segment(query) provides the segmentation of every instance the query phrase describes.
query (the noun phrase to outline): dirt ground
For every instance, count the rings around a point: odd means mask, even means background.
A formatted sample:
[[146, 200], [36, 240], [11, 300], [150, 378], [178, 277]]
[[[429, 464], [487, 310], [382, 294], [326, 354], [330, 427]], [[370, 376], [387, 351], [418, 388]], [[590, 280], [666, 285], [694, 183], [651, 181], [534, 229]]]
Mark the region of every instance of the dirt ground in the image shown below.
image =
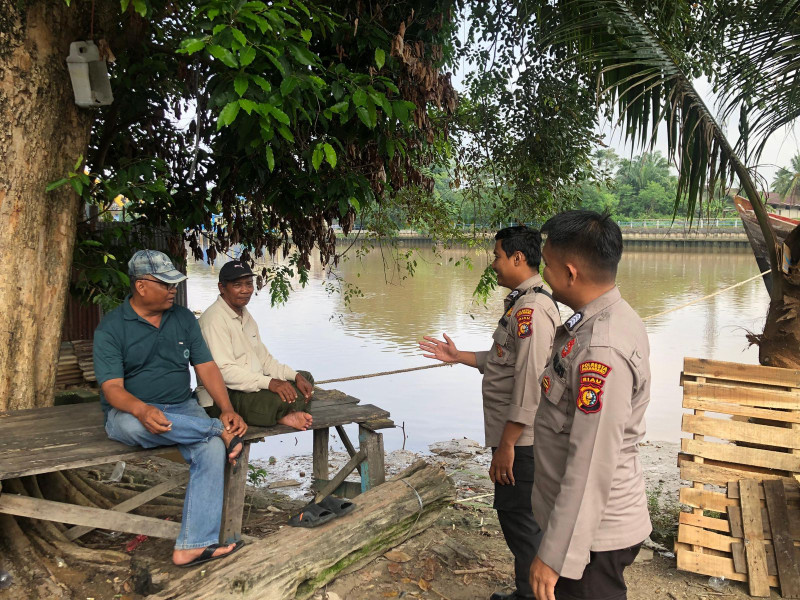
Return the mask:
[[[432, 445], [429, 460], [443, 464], [457, 486], [457, 501], [445, 510], [433, 526], [408, 540], [359, 570], [339, 577], [314, 596], [320, 600], [372, 600], [386, 598], [407, 598], [461, 600], [487, 599], [495, 591], [511, 591], [513, 584], [513, 564], [492, 506], [492, 486], [487, 474], [491, 453], [472, 440], [462, 439]], [[658, 442], [642, 445], [641, 454], [656, 532], [652, 537], [666, 543], [667, 547], [648, 540], [635, 564], [625, 571], [630, 600], [734, 599], [749, 598], [744, 585], [734, 582], [712, 587], [709, 578], [677, 570], [669, 538], [676, 526], [679, 482], [676, 464], [678, 444]], [[171, 542], [97, 530], [83, 538], [88, 547], [122, 550], [132, 556], [131, 569], [119, 570], [104, 565], [92, 570], [80, 565], [55, 564], [50, 566], [73, 592], [75, 600], [137, 600], [157, 591], [169, 580], [185, 573], [170, 563]], [[249, 486], [243, 533], [260, 538], [284, 526], [289, 516], [307, 502], [310, 495], [311, 456], [280, 458], [251, 466], [250, 479], [259, 486]], [[127, 465], [122, 483], [131, 487], [168, 478], [186, 467], [160, 458]], [[387, 472], [390, 477], [412, 463], [419, 456], [406, 450], [387, 454]], [[16, 600], [27, 596], [16, 584], [0, 593], [0, 600]], [[349, 457], [333, 452], [330, 457], [332, 471], [343, 465]], [[92, 474], [107, 479], [114, 464]], [[164, 514], [179, 518], [178, 507]], [[773, 598], [781, 597], [773, 590]]]

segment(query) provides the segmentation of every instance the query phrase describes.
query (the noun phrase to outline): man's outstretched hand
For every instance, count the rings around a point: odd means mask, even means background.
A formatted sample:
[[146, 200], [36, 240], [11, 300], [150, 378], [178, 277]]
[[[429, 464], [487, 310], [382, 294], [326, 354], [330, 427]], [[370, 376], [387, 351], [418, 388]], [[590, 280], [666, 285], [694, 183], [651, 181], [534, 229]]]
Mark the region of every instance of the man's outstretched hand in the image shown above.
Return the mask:
[[459, 355], [459, 351], [453, 342], [446, 333], [442, 333], [446, 341], [442, 341], [430, 336], [424, 336], [424, 341], [419, 344], [420, 349], [427, 353], [422, 355], [426, 358], [436, 359], [446, 363], [454, 363], [458, 362]]
[[310, 399], [313, 394], [313, 387], [311, 383], [300, 374], [298, 373], [295, 379], [295, 382], [300, 393], [308, 400]]

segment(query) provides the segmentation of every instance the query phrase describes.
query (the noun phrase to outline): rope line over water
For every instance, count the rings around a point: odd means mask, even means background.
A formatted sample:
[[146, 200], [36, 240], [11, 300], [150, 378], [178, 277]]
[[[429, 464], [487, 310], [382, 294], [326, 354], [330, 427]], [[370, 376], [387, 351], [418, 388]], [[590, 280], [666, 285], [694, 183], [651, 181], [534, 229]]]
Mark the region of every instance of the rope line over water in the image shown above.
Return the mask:
[[[738, 287], [742, 286], [769, 273], [769, 269], [752, 277], [717, 291], [664, 311], [643, 317], [641, 321], [647, 321], [671, 313], [721, 294]], [[315, 385], [357, 380], [391, 375], [435, 368], [450, 367], [454, 365], [450, 363], [442, 363], [437, 364], [380, 372], [369, 374], [324, 380], [315, 382]]]

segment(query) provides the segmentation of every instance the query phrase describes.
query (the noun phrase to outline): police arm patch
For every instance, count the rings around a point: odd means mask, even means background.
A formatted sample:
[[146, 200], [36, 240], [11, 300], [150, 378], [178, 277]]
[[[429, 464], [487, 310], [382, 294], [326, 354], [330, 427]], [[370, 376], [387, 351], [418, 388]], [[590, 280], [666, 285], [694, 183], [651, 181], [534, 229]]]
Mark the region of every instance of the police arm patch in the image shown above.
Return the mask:
[[602, 407], [602, 402], [601, 398], [603, 393], [601, 387], [587, 382], [582, 382], [579, 388], [577, 400], [577, 408], [586, 414], [598, 413]]
[[585, 361], [579, 365], [579, 373], [582, 375], [589, 373], [594, 373], [605, 378], [612, 369], [611, 367], [603, 363], [595, 361]]
[[532, 317], [534, 310], [530, 308], [521, 308], [516, 312], [515, 317], [517, 324], [517, 334], [519, 338], [526, 338], [532, 336]]

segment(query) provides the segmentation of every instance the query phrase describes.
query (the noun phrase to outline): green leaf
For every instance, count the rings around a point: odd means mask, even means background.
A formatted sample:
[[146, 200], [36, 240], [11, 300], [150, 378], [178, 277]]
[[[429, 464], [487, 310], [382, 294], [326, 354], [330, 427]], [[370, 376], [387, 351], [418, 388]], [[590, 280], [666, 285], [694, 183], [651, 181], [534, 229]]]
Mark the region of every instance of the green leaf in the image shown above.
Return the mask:
[[[121, 0], [121, 12], [124, 13], [127, 11], [130, 1], [131, 0]], [[67, 2], [68, 7], [69, 6], [69, 2]]]
[[70, 184], [79, 195], [81, 195], [83, 191], [83, 183], [77, 178], [73, 178], [69, 180]]
[[362, 106], [358, 106], [356, 110], [357, 115], [359, 118], [367, 127], [372, 128], [370, 121], [369, 114], [366, 108]]
[[234, 81], [234, 88], [237, 94], [241, 97], [245, 94], [249, 86], [249, 79], [246, 74], [239, 73], [241, 74], [237, 75]]
[[226, 65], [232, 68], [237, 68], [238, 64], [236, 58], [229, 50], [217, 45], [212, 45], [208, 47], [209, 54], [218, 59]]
[[306, 48], [293, 44], [288, 44], [289, 51], [298, 62], [307, 66], [316, 65], [318, 61], [318, 57]]
[[252, 78], [255, 83], [266, 93], [271, 93], [271, 85], [262, 77], [257, 75]]
[[70, 180], [67, 178], [62, 178], [47, 185], [45, 191], [48, 192], [61, 186], [68, 182]]
[[267, 164], [270, 172], [274, 171], [275, 163], [273, 151], [271, 146], [266, 146], [265, 152], [266, 156]]
[[354, 209], [357, 213], [360, 209], [360, 204], [356, 197], [350, 197], [349, 199], [349, 203]]
[[233, 34], [234, 39], [238, 42], [243, 46], [247, 46], [247, 38], [244, 33], [240, 30], [236, 28], [232, 28], [231, 30]]
[[337, 156], [335, 151], [333, 147], [328, 143], [323, 144], [323, 149], [325, 156], [325, 158], [332, 168], [336, 167], [337, 160]]
[[217, 122], [217, 130], [221, 129], [221, 127], [229, 125], [235, 120], [240, 110], [240, 106], [238, 101], [232, 101], [225, 106], [220, 113]]
[[132, 0], [134, 9], [136, 13], [138, 13], [141, 17], [145, 17], [147, 12], [147, 6], [145, 0]]
[[291, 143], [295, 143], [295, 138], [290, 130], [282, 125], [278, 127], [278, 131], [282, 137]]
[[183, 39], [179, 52], [187, 54], [192, 54], [197, 52], [201, 50], [205, 47], [205, 43], [204, 39], [194, 38]]
[[354, 105], [358, 107], [362, 107], [366, 105], [367, 99], [367, 95], [365, 91], [361, 89], [358, 89], [353, 93], [352, 98]]
[[80, 154], [77, 160], [73, 169], [73, 170], [77, 172], [81, 165], [83, 161], [83, 156], [84, 155]]
[[257, 104], [249, 99], [241, 98], [238, 102], [242, 109], [246, 111], [249, 116], [255, 108], [256, 108]]
[[349, 105], [349, 100], [344, 100], [346, 101], [339, 102], [335, 104], [329, 108], [330, 111], [337, 114], [341, 114], [347, 112]]
[[376, 48], [374, 56], [377, 67], [380, 69], [384, 66], [385, 62], [385, 51], [380, 48]]
[[267, 110], [276, 120], [285, 125], [290, 125], [290, 120], [287, 114], [280, 109], [276, 107], [271, 105], [267, 105]]
[[391, 139], [387, 139], [386, 142], [386, 148], [387, 156], [388, 156], [390, 160], [394, 158], [395, 142]]
[[294, 76], [290, 76], [283, 79], [280, 88], [281, 95], [285, 97], [289, 95], [295, 88], [300, 81]]
[[318, 171], [322, 163], [324, 158], [324, 154], [321, 143], [318, 143], [315, 147], [312, 156], [312, 165], [314, 169]]
[[374, 128], [377, 123], [377, 115], [376, 106], [370, 97], [367, 103], [367, 110], [369, 118], [369, 124], [370, 128]]
[[252, 63], [256, 56], [256, 51], [254, 47], [249, 46], [242, 49], [239, 53], [239, 62], [242, 67], [247, 66]]
[[311, 40], [312, 34], [311, 30], [309, 29], [302, 29], [300, 33], [303, 40], [307, 43]]

